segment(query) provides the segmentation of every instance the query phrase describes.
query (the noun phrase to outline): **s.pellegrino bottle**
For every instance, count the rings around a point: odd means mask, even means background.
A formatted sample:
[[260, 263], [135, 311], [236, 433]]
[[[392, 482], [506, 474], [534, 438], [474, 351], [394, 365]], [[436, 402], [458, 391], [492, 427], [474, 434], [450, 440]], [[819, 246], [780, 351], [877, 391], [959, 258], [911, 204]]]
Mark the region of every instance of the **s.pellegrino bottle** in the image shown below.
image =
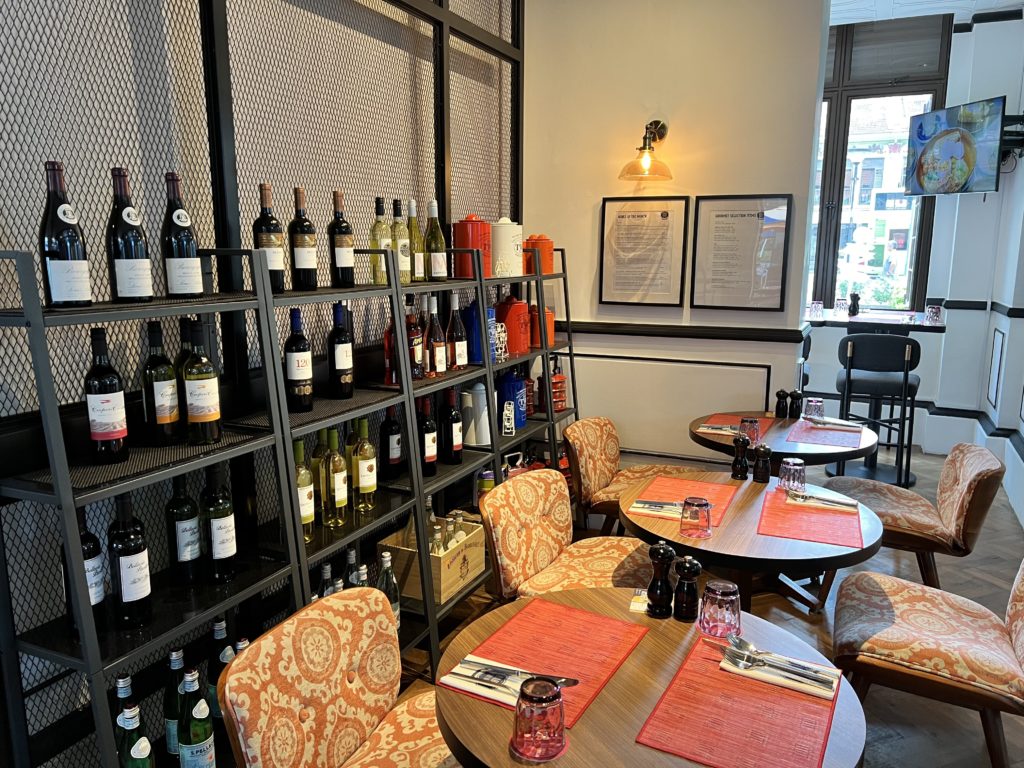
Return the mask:
[[328, 396], [335, 399], [348, 399], [354, 396], [353, 338], [349, 323], [348, 312], [344, 302], [336, 302], [333, 307], [334, 327], [328, 336], [327, 345], [327, 353], [329, 373], [328, 378]]
[[306, 194], [304, 188], [296, 187], [294, 191], [295, 217], [289, 224], [289, 236], [292, 258], [292, 290], [311, 291], [317, 289], [317, 254], [316, 229], [306, 215]]
[[198, 670], [193, 668], [185, 672], [182, 685], [181, 712], [178, 723], [178, 751], [180, 768], [215, 768], [216, 763], [212, 715], [209, 704], [200, 689]]
[[354, 268], [355, 248], [353, 228], [344, 216], [344, 196], [342, 191], [336, 189], [333, 193], [334, 217], [327, 230], [329, 247], [332, 251], [331, 266], [331, 284], [333, 288], [350, 288], [355, 286]]
[[261, 182], [259, 186], [260, 204], [260, 214], [253, 224], [253, 242], [254, 248], [261, 251], [267, 264], [270, 285], [272, 294], [282, 294], [285, 289], [284, 230], [279, 220], [274, 216], [271, 184]]
[[193, 585], [198, 581], [201, 553], [201, 542], [202, 538], [199, 507], [189, 495], [185, 475], [177, 475], [172, 480], [172, 495], [165, 505], [165, 511], [168, 527], [168, 541], [171, 545], [174, 558], [173, 570], [177, 581], [187, 585]]
[[345, 577], [347, 581], [346, 588], [358, 586], [359, 566], [357, 562], [357, 550], [353, 548], [346, 549], [346, 556]]
[[446, 281], [448, 277], [446, 242], [438, 218], [438, 204], [436, 199], [430, 201], [428, 205], [428, 222], [425, 237], [425, 249], [429, 263], [429, 281]]
[[153, 296], [152, 267], [141, 217], [132, 203], [127, 168], [112, 168], [113, 190], [113, 205], [107, 228], [106, 240], [112, 300], [116, 302], [150, 302]]
[[115, 681], [115, 699], [112, 709], [116, 712], [114, 730], [115, 744], [119, 753], [123, 752], [123, 744], [125, 735], [124, 718], [124, 713], [135, 706], [132, 688], [132, 677], [127, 673], [118, 675]]
[[378, 461], [381, 478], [386, 481], [395, 480], [403, 471], [403, 457], [401, 431], [401, 425], [397, 418], [397, 406], [388, 406], [385, 417], [379, 429], [379, 444]]
[[84, 384], [93, 459], [96, 463], [111, 464], [126, 461], [128, 457], [127, 424], [124, 396], [124, 382], [120, 374], [110, 363], [105, 328], [91, 328], [90, 335], [92, 354], [92, 365], [86, 375]]
[[165, 731], [165, 743], [167, 754], [174, 755], [179, 755], [178, 738], [178, 725], [181, 714], [182, 685], [184, 676], [184, 656], [183, 649], [170, 650], [169, 659], [169, 672], [163, 698], [163, 708]]
[[213, 636], [210, 655], [207, 668], [207, 696], [215, 730], [223, 730], [223, 715], [220, 708], [217, 696], [217, 686], [221, 673], [234, 657], [234, 648], [231, 642], [227, 637], [226, 620], [222, 617], [217, 617], [214, 622], [212, 632]]
[[167, 195], [167, 205], [161, 232], [161, 248], [164, 265], [167, 295], [176, 298], [194, 298], [204, 295], [201, 262], [198, 252], [198, 243], [191, 219], [183, 203], [180, 176], [174, 172], [167, 172], [165, 176]]
[[316, 591], [316, 596], [321, 599], [333, 593], [333, 581], [331, 573], [331, 565], [328, 561], [321, 565], [321, 579]]
[[304, 333], [300, 309], [293, 307], [290, 311], [290, 321], [291, 333], [284, 345], [286, 400], [289, 412], [307, 412], [313, 409], [313, 372], [311, 346]]
[[200, 495], [200, 509], [207, 531], [211, 564], [210, 569], [211, 581], [216, 584], [228, 583], [234, 578], [237, 548], [235, 522], [231, 496], [225, 484], [225, 463], [217, 463], [206, 468], [206, 484]]
[[206, 445], [220, 442], [222, 434], [219, 394], [219, 377], [216, 369], [206, 352], [202, 321], [192, 321], [190, 329], [191, 345], [191, 353], [184, 369], [184, 376], [186, 392], [188, 430], [188, 442], [193, 445]]
[[[385, 221], [384, 197], [375, 197], [375, 219], [371, 227], [369, 237], [369, 248], [377, 250], [392, 250], [392, 240], [391, 229]], [[370, 254], [371, 280], [372, 285], [387, 285], [387, 255], [374, 253]]]
[[39, 231], [39, 256], [41, 260], [45, 302], [46, 307], [60, 308], [89, 307], [92, 302], [91, 281], [84, 237], [76, 210], [69, 200], [65, 182], [63, 165], [56, 161], [47, 161], [45, 165], [46, 175], [47, 199]]
[[293, 443], [293, 453], [295, 465], [295, 478], [300, 519], [305, 544], [312, 543], [313, 538], [315, 518], [315, 495], [313, 474], [305, 462], [305, 447], [302, 439], [295, 439]]
[[155, 768], [156, 764], [151, 744], [141, 725], [140, 711], [138, 705], [134, 705], [130, 708], [123, 711], [123, 722], [124, 734], [122, 744], [123, 748], [119, 754], [119, 768]]
[[[105, 591], [106, 566], [99, 538], [88, 529], [85, 517], [84, 507], [78, 507], [76, 511], [88, 592], [95, 622], [98, 626], [102, 626]], [[62, 583], [67, 617], [75, 633], [79, 633], [72, 608], [73, 603], [71, 595], [72, 589], [67, 560], [63, 546], [59, 545], [62, 570]]]
[[147, 322], [149, 354], [143, 366], [142, 377], [142, 395], [144, 416], [148, 441], [154, 445], [169, 445], [178, 438], [180, 416], [176, 374], [174, 368], [164, 350], [163, 331], [159, 321], [152, 320]]
[[115, 499], [116, 515], [108, 531], [108, 550], [114, 612], [119, 626], [124, 629], [140, 629], [150, 623], [152, 612], [149, 554], [143, 524], [133, 515], [130, 494], [120, 494]]
[[376, 587], [387, 596], [396, 620], [396, 628], [400, 628], [400, 590], [392, 566], [392, 553], [384, 550], [381, 554], [381, 568]]

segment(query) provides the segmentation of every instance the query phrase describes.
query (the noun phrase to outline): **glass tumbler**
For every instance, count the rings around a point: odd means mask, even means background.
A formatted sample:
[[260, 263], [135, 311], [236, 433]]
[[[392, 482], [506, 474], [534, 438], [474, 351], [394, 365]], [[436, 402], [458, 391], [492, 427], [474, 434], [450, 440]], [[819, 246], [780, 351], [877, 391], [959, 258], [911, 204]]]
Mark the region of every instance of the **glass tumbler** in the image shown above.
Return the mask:
[[836, 314], [845, 314], [849, 312], [849, 301], [845, 298], [837, 298], [834, 303], [833, 312]]
[[781, 463], [779, 473], [779, 481], [778, 486], [785, 490], [803, 493], [806, 491], [806, 479], [805, 464], [803, 460], [798, 458], [786, 458]]
[[822, 398], [812, 397], [807, 397], [804, 402], [804, 406], [803, 415], [808, 418], [819, 419], [824, 419], [825, 415], [824, 402]]
[[707, 583], [704, 591], [699, 614], [698, 625], [705, 634], [723, 638], [731, 634], [741, 635], [741, 612], [739, 591], [737, 585], [731, 582], [722, 580], [712, 580]]
[[942, 320], [942, 305], [927, 305], [925, 309], [925, 322], [929, 324], [941, 324]]
[[543, 677], [530, 677], [522, 683], [515, 711], [514, 728], [510, 749], [514, 756], [536, 763], [549, 761], [559, 756], [566, 746], [563, 703], [560, 688], [553, 680]]
[[750, 445], [757, 445], [760, 441], [759, 419], [753, 417], [742, 417], [740, 422], [739, 429], [740, 434], [746, 435], [750, 441]]
[[681, 511], [679, 532], [682, 537], [694, 539], [702, 539], [712, 537], [711, 511], [713, 507], [705, 497], [687, 497], [683, 503]]
[[823, 314], [824, 305], [822, 301], [812, 301], [810, 305], [810, 319], [823, 319]]

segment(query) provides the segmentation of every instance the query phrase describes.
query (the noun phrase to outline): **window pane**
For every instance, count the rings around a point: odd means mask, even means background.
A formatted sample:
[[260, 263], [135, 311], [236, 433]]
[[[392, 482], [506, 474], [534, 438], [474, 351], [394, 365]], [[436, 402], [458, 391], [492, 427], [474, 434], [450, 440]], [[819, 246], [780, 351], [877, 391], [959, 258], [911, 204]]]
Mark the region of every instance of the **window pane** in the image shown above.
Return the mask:
[[827, 52], [825, 66], [824, 82], [826, 86], [833, 83], [835, 69], [836, 47], [836, 40], [837, 32], [835, 27], [831, 27], [829, 31]]
[[806, 303], [811, 303], [813, 296], [818, 236], [820, 225], [820, 206], [825, 140], [827, 131], [828, 101], [822, 101], [820, 111], [819, 131], [817, 144], [814, 186], [812, 197], [811, 228], [806, 249], [805, 261], [808, 266], [807, 290]]
[[854, 29], [850, 82], [889, 82], [897, 79], [909, 77], [936, 76], [940, 71], [940, 59], [943, 16], [928, 16], [859, 24]]
[[862, 305], [909, 309], [921, 198], [903, 196], [903, 181], [907, 152], [907, 135], [910, 117], [929, 110], [933, 101], [930, 94], [909, 95], [853, 99], [850, 103], [850, 123], [842, 205], [836, 281], [836, 298], [847, 298], [851, 292], [860, 293]]

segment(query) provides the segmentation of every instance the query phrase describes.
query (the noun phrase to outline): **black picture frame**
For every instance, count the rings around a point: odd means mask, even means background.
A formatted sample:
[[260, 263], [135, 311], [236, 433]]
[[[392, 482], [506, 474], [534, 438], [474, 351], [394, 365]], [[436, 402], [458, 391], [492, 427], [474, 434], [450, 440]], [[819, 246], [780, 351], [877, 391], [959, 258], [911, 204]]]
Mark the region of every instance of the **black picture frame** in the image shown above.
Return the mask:
[[[696, 196], [692, 245], [690, 294], [689, 299], [691, 309], [733, 310], [772, 312], [780, 312], [785, 310], [788, 262], [794, 196], [789, 193], [773, 194], [704, 195]], [[778, 201], [778, 205], [770, 207], [766, 204], [761, 206], [762, 211], [785, 205], [786, 214], [783, 232], [782, 262], [777, 302], [770, 305], [761, 306], [707, 303], [697, 303], [697, 279], [701, 272], [698, 268], [699, 229], [702, 202], [706, 205], [711, 202], [738, 201], [745, 200]]]
[[[686, 263], [687, 243], [689, 232], [690, 196], [654, 196], [638, 195], [640, 196], [602, 197], [600, 228], [599, 275], [598, 274], [599, 304], [606, 305], [615, 305], [665, 307], [682, 307], [684, 303], [685, 269]], [[677, 299], [673, 301], [622, 300], [611, 297], [606, 297], [605, 286], [606, 269], [605, 264], [605, 244], [607, 233], [609, 203], [651, 202], [649, 201], [666, 201], [682, 205], [682, 229], [679, 234], [680, 246], [678, 254], [679, 274]]]
[[1001, 377], [1003, 365], [1003, 359], [1005, 352], [1005, 342], [1006, 334], [1001, 328], [994, 328], [992, 338], [990, 354], [990, 367], [986, 391], [986, 401], [994, 408], [998, 408], [1001, 392]]

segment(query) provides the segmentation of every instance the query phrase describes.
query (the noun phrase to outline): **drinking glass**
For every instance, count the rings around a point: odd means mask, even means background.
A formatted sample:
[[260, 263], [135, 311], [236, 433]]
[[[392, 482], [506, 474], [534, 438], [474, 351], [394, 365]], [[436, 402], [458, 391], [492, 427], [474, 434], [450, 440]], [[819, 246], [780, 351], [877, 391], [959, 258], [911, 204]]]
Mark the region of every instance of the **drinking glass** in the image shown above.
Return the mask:
[[847, 298], [837, 298], [834, 303], [833, 312], [836, 314], [843, 314], [848, 313], [849, 309], [849, 304]]
[[723, 638], [731, 634], [741, 635], [741, 612], [739, 591], [737, 585], [731, 582], [722, 580], [711, 580], [706, 585], [701, 603], [698, 625], [705, 634]]
[[801, 493], [806, 492], [805, 467], [804, 460], [797, 458], [785, 458], [781, 463], [779, 473], [779, 481], [778, 485], [785, 490]]
[[713, 507], [706, 498], [698, 497], [687, 497], [683, 503], [681, 511], [679, 532], [682, 537], [696, 539], [702, 539], [712, 537], [711, 511]]
[[941, 324], [942, 320], [942, 305], [927, 305], [925, 311], [925, 322], [929, 324]]
[[810, 311], [809, 315], [811, 319], [819, 319], [823, 318], [824, 305], [822, 301], [812, 301], [810, 307]]
[[755, 445], [760, 442], [759, 419], [752, 417], [742, 417], [740, 422], [739, 429], [740, 434], [747, 436], [751, 445]]
[[551, 679], [543, 677], [530, 677], [522, 683], [515, 711], [514, 730], [509, 749], [514, 755], [530, 762], [546, 762], [559, 756], [564, 750], [566, 745], [563, 704], [560, 687]]
[[804, 409], [803, 413], [805, 417], [816, 419], [824, 419], [825, 415], [824, 402], [822, 398], [812, 397], [807, 397], [804, 402]]

